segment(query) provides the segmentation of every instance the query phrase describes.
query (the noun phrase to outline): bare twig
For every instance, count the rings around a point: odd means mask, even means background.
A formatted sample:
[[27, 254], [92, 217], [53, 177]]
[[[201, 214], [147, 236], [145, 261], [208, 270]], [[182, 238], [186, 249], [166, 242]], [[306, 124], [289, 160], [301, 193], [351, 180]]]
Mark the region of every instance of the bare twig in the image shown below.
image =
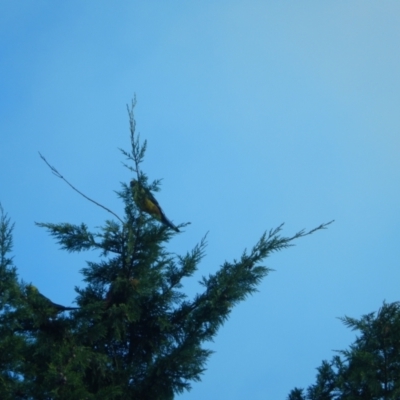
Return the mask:
[[91, 202], [107, 211], [108, 212], [114, 215], [122, 224], [124, 223], [122, 219], [115, 213], [106, 207], [95, 201], [84, 194], [76, 188], [66, 179], [60, 174], [54, 166], [50, 165], [43, 155], [39, 152], [39, 154], [42, 159], [48, 166], [51, 169], [52, 173], [65, 182], [74, 190], [82, 196]]

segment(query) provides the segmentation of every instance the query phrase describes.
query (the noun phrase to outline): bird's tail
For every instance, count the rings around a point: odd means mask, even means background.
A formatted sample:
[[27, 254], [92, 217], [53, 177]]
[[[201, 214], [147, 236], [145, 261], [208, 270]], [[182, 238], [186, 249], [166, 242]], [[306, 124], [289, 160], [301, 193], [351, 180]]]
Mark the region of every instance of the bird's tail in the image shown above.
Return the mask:
[[172, 229], [177, 232], [181, 232], [180, 231], [166, 216], [162, 214], [161, 219], [161, 220], [164, 224]]

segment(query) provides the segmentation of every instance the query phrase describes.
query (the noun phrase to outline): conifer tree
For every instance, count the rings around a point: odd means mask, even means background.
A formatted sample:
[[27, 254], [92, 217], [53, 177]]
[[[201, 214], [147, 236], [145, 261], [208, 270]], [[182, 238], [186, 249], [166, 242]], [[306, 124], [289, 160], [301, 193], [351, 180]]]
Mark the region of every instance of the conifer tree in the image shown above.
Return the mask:
[[[150, 193], [159, 190], [159, 181], [150, 182], [146, 174], [140, 168], [146, 152], [146, 140], [142, 145], [135, 131], [134, 103], [128, 109], [130, 121], [131, 152], [121, 150], [127, 160], [133, 183], [124, 183], [117, 194], [124, 204], [124, 215], [120, 216], [79, 192], [85, 197], [114, 215], [93, 233], [85, 224], [75, 225], [68, 223], [37, 223], [51, 234], [65, 251], [80, 252], [93, 249], [102, 251], [98, 262], [88, 262], [82, 269], [85, 285], [76, 289], [77, 310], [56, 304], [44, 296], [30, 283], [19, 281], [11, 259], [7, 257], [12, 248], [12, 226], [8, 218], [3, 214], [0, 234], [1, 273], [0, 354], [1, 371], [0, 392], [4, 399], [39, 399], [166, 400], [173, 399], [175, 394], [188, 390], [192, 381], [198, 381], [206, 368], [206, 362], [211, 353], [206, 347], [208, 341], [213, 339], [235, 305], [256, 291], [257, 286], [271, 270], [261, 264], [272, 253], [290, 246], [292, 241], [324, 228], [329, 224], [323, 224], [308, 232], [301, 231], [290, 237], [280, 237], [282, 226], [265, 233], [250, 251], [244, 251], [238, 260], [226, 261], [214, 273], [201, 279], [203, 290], [192, 298], [186, 296], [181, 280], [193, 276], [204, 256], [206, 245], [205, 237], [190, 251], [183, 255], [175, 255], [168, 252], [167, 244], [176, 234], [184, 234], [183, 230], [189, 223], [175, 225], [154, 208], [154, 196]], [[54, 173], [76, 190], [56, 169], [48, 164]]]
[[321, 366], [317, 369], [318, 373], [316, 383], [308, 387], [305, 394], [303, 389], [295, 388], [289, 393], [288, 400], [396, 400], [400, 399], [400, 302], [396, 302], [388, 304], [384, 303], [380, 310], [376, 313], [370, 313], [358, 319], [347, 317], [341, 319], [345, 325], [353, 330], [357, 330], [360, 334], [352, 345], [346, 350], [338, 351], [339, 355], [335, 355], [331, 362], [323, 361]]

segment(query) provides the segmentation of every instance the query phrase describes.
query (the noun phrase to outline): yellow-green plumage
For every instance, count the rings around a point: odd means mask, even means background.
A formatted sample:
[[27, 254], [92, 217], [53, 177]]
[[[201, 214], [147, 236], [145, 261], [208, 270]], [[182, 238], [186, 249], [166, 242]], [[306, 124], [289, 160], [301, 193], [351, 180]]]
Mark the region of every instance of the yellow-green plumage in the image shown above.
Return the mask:
[[134, 200], [139, 209], [149, 214], [170, 228], [176, 231], [176, 232], [180, 232], [178, 228], [166, 217], [161, 207], [150, 191], [144, 188], [140, 185], [138, 181], [132, 180], [130, 184], [132, 191]]

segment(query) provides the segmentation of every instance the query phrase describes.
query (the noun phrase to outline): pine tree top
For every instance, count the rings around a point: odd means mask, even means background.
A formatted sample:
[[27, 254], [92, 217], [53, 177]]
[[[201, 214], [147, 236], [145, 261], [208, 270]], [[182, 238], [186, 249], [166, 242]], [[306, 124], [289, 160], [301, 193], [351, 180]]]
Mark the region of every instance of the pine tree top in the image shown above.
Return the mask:
[[148, 143], [141, 144], [135, 132], [136, 123], [133, 114], [134, 102], [129, 110], [132, 152], [121, 151], [130, 163], [127, 167], [134, 175], [129, 184], [123, 183], [117, 194], [124, 204], [124, 215], [120, 216], [97, 201], [93, 200], [78, 190], [41, 156], [55, 174], [88, 200], [112, 214], [113, 220], [107, 220], [95, 231], [91, 231], [85, 223], [78, 225], [67, 223], [37, 223], [54, 237], [63, 250], [70, 252], [100, 250], [100, 258], [95, 262], [88, 262], [81, 270], [86, 285], [77, 288], [76, 308], [54, 303], [32, 285], [19, 282], [11, 258], [7, 258], [12, 248], [12, 226], [4, 213], [0, 225], [0, 255], [2, 280], [0, 325], [1, 333], [0, 346], [8, 352], [0, 352], [0, 361], [3, 367], [0, 391], [6, 399], [125, 399], [156, 400], [172, 399], [175, 394], [190, 389], [190, 382], [200, 380], [211, 351], [204, 347], [208, 341], [212, 340], [235, 306], [255, 291], [261, 281], [271, 270], [262, 264], [270, 254], [291, 246], [294, 240], [324, 228], [329, 224], [323, 224], [310, 231], [301, 231], [290, 237], [281, 236], [282, 225], [263, 234], [250, 251], [243, 251], [238, 260], [225, 261], [214, 274], [201, 278], [203, 290], [192, 298], [185, 293], [182, 283], [183, 278], [193, 277], [205, 255], [206, 236], [191, 250], [181, 256], [168, 252], [168, 242], [177, 234], [183, 234], [188, 222], [176, 226], [168, 219], [152, 192], [158, 190], [160, 181], [150, 182], [140, 168]]

